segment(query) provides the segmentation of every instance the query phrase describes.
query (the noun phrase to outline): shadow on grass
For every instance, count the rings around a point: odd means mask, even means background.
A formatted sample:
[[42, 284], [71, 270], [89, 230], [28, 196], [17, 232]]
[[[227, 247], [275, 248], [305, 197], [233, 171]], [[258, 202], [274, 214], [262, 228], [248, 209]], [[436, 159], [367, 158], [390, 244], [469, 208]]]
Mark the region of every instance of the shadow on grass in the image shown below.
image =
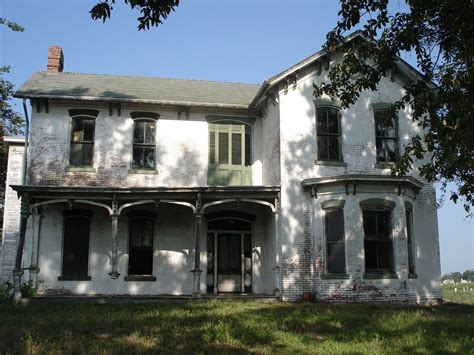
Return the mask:
[[215, 353], [325, 352], [329, 351], [372, 352], [472, 352], [474, 344], [471, 336], [474, 332], [474, 305], [451, 305], [434, 308], [397, 307], [391, 306], [382, 307], [354, 305], [288, 304], [265, 305], [253, 303], [215, 302], [191, 302], [183, 304], [167, 303], [131, 305], [37, 305], [24, 307], [0, 306], [0, 353], [63, 352], [96, 353], [113, 352]]

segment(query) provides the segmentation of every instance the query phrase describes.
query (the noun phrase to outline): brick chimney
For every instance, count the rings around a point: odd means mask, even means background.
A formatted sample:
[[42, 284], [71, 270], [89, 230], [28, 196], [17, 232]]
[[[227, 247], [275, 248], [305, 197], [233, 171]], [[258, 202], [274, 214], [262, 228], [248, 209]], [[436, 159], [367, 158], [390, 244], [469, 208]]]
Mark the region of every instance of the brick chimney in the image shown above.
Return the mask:
[[48, 56], [47, 71], [50, 72], [54, 72], [58, 73], [63, 71], [64, 62], [64, 58], [62, 48], [59, 46], [49, 46], [48, 51]]

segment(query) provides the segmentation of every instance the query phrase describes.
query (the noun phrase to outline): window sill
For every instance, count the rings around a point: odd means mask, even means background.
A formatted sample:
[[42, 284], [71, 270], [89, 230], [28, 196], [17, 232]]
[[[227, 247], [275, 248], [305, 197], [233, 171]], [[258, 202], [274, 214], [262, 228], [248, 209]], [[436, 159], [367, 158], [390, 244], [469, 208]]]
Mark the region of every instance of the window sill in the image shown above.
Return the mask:
[[128, 172], [128, 174], [145, 174], [154, 175], [158, 175], [158, 171], [154, 169], [129, 169]]
[[97, 171], [96, 168], [88, 166], [70, 166], [66, 167], [66, 172], [89, 172], [94, 173]]
[[324, 166], [345, 167], [347, 167], [347, 163], [340, 161], [327, 161], [315, 160], [314, 163], [315, 165]]
[[393, 162], [378, 162], [374, 164], [374, 168], [379, 169], [392, 169], [395, 165], [395, 163]]
[[145, 281], [152, 282], [157, 280], [158, 279], [154, 276], [150, 275], [131, 275], [133, 276], [128, 276], [124, 277], [124, 281]]
[[59, 276], [58, 279], [58, 281], [90, 281], [91, 279], [91, 277], [89, 276]]
[[368, 273], [364, 274], [364, 279], [398, 279], [398, 277], [396, 273], [387, 273], [379, 272], [375, 272], [373, 273]]
[[416, 273], [410, 273], [409, 275], [408, 273], [408, 278], [411, 279], [417, 279], [418, 277]]
[[350, 277], [349, 275], [345, 274], [323, 274], [322, 276], [321, 274], [321, 279], [349, 279]]

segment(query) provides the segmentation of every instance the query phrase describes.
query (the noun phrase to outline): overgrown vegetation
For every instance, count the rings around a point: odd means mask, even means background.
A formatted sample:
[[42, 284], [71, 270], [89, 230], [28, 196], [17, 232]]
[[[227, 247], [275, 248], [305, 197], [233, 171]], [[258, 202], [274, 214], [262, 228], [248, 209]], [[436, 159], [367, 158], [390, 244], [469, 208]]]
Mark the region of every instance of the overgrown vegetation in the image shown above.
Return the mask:
[[442, 286], [444, 300], [447, 302], [467, 304], [474, 305], [474, 282], [469, 283], [449, 284]]
[[0, 353], [123, 353], [138, 352], [185, 353], [330, 353], [338, 352], [365, 353], [446, 353], [471, 353], [474, 349], [474, 306], [464, 305], [453, 305], [431, 308], [350, 305], [294, 304], [285, 303], [270, 305], [247, 302], [211, 302], [167, 303], [127, 305], [91, 305], [85, 304], [16, 306], [0, 304]]

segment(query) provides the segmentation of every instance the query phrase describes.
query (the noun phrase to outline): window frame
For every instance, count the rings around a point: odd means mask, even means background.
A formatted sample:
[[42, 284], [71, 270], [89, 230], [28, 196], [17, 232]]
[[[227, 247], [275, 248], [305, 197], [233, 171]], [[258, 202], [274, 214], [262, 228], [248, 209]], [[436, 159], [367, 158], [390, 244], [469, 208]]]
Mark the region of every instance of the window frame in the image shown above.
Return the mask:
[[[316, 105], [315, 114], [316, 120], [315, 124], [316, 130], [316, 151], [317, 161], [322, 162], [343, 162], [342, 147], [342, 117], [341, 108], [336, 105], [326, 104]], [[332, 109], [337, 111], [337, 121], [338, 133], [318, 133], [318, 123], [319, 115], [318, 111], [322, 109], [328, 110]], [[323, 158], [320, 157], [320, 151], [318, 146], [319, 142], [320, 136], [325, 138], [329, 142], [330, 137], [338, 137], [338, 159], [329, 159], [329, 144], [327, 144], [327, 157]], [[326, 111], [326, 120], [328, 120], [328, 111]]]
[[[95, 110], [83, 110], [85, 111], [77, 110], [69, 110], [70, 114], [69, 121], [69, 138], [68, 145], [69, 149], [68, 156], [68, 166], [72, 168], [93, 168], [94, 164], [96, 133], [96, 126], [97, 116], [93, 116], [93, 112], [87, 112]], [[73, 141], [74, 123], [75, 119], [83, 119], [92, 120], [94, 123], [93, 141]], [[91, 164], [89, 165], [82, 164], [78, 165], [76, 164], [72, 164], [72, 156], [73, 144], [92, 144], [91, 155]], [[82, 154], [81, 155], [81, 162], [82, 160]], [[82, 153], [82, 148], [80, 152]]]
[[[91, 234], [92, 220], [94, 212], [90, 210], [78, 209], [74, 209], [70, 210], [65, 210], [63, 213], [62, 238], [61, 253], [61, 269], [60, 267], [61, 275], [57, 277], [59, 281], [87, 281], [91, 280], [90, 271], [90, 264], [91, 242]], [[64, 254], [65, 250], [66, 228], [66, 221], [74, 218], [83, 219], [87, 219], [89, 222], [89, 228], [87, 240], [87, 273], [84, 275], [68, 275], [64, 273]]]
[[[152, 113], [143, 113], [132, 113], [132, 137], [131, 152], [130, 171], [148, 171], [152, 172], [157, 170], [157, 141], [158, 123], [158, 119], [159, 115]], [[154, 134], [154, 143], [135, 143], [135, 124], [140, 122], [151, 123], [155, 123]], [[139, 166], [135, 166], [134, 161], [134, 151], [136, 146], [144, 149], [149, 148], [147, 149], [153, 148], [154, 156], [154, 167]], [[144, 140], [146, 140], [146, 124], [144, 127]]]
[[[132, 281], [136, 280], [141, 281], [156, 281], [156, 277], [154, 277], [155, 265], [155, 259], [154, 255], [155, 249], [156, 227], [156, 214], [148, 211], [134, 211], [127, 214], [128, 218], [128, 228], [127, 249], [127, 253], [128, 257], [127, 262], [127, 276], [125, 277], [125, 281]], [[145, 220], [151, 222], [153, 230], [152, 231], [151, 247], [147, 248], [151, 250], [151, 274], [138, 274], [130, 273], [131, 247], [131, 225], [134, 221]]]
[[[379, 104], [374, 104], [372, 105], [374, 125], [375, 147], [375, 151], [376, 163], [381, 164], [389, 164], [397, 162], [399, 159], [399, 150], [400, 152], [399, 143], [399, 129], [398, 116], [393, 110], [393, 105], [389, 104], [381, 103]], [[395, 136], [396, 137], [378, 136], [377, 122], [378, 122], [377, 114], [385, 112], [392, 113], [392, 118], [394, 126]], [[390, 161], [388, 152], [384, 149], [384, 160], [379, 160], [378, 147], [377, 141], [391, 141], [395, 143], [395, 158]]]

